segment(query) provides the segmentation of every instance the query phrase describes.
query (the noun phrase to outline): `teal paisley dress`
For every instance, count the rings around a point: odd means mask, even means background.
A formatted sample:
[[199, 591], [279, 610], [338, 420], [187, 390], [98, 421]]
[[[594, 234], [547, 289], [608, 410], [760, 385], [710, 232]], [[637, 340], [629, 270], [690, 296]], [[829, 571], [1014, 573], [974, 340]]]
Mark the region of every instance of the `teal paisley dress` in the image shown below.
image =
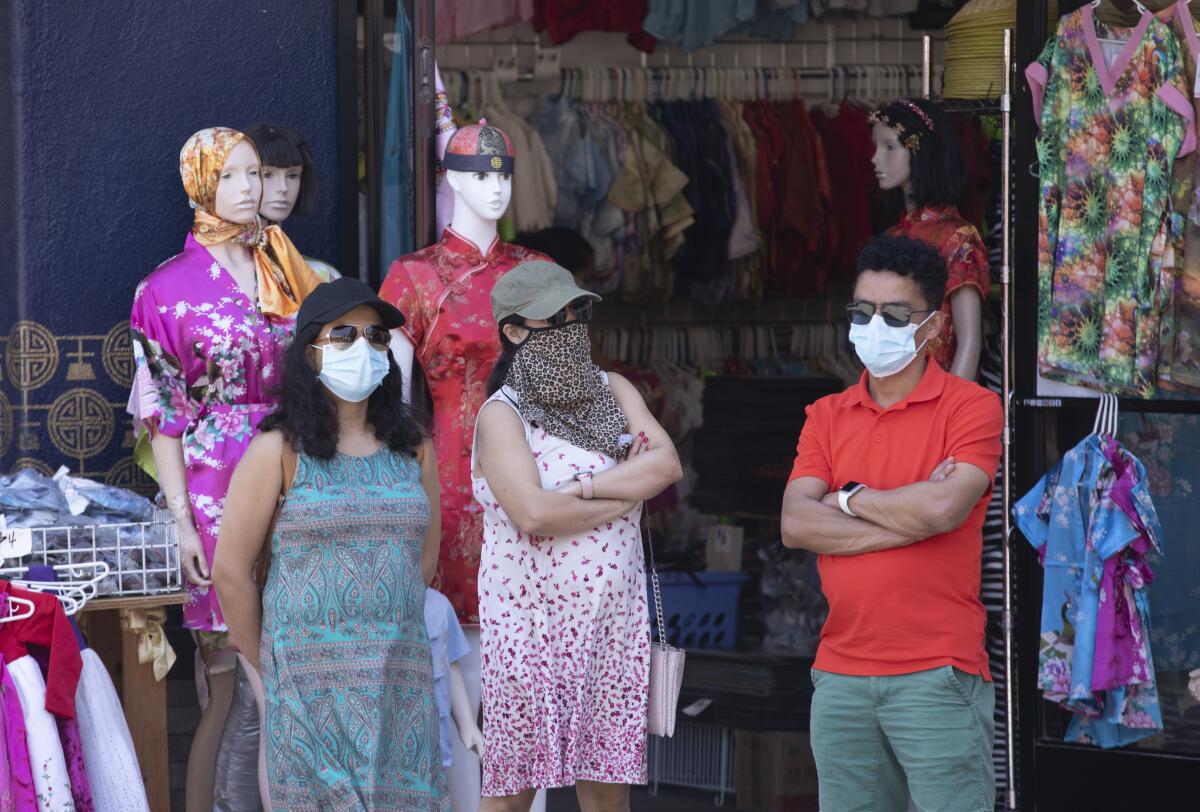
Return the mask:
[[260, 655], [265, 694], [266, 759], [272, 805], [277, 812], [329, 810], [449, 810], [439, 746], [439, 724], [429, 643], [424, 620], [425, 587], [421, 571], [421, 549], [431, 513], [416, 460], [383, 447], [370, 457], [338, 455], [325, 462], [299, 453], [296, 473], [271, 538], [271, 566], [263, 597], [263, 625]]

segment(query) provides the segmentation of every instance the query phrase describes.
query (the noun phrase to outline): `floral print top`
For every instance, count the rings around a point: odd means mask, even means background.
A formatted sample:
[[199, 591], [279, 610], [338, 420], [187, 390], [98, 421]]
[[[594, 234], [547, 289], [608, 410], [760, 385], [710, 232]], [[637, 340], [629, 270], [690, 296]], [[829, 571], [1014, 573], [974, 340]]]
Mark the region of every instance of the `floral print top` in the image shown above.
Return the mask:
[[1141, 462], [1119, 444], [1091, 435], [1070, 451], [1040, 482], [1013, 507], [1017, 527], [1038, 551], [1045, 570], [1043, 593], [1038, 679], [1043, 696], [1075, 713], [1066, 735], [1066, 741], [1092, 743], [1105, 747], [1122, 746], [1157, 733], [1163, 727], [1149, 638], [1150, 619], [1147, 587], [1153, 576], [1145, 560], [1146, 553], [1159, 547], [1162, 531], [1148, 488], [1147, 472]]
[[945, 314], [947, 327], [930, 346], [929, 353], [944, 369], [949, 370], [954, 359], [956, 344], [951, 298], [956, 291], [968, 286], [975, 288], [979, 294], [981, 303], [986, 302], [991, 281], [987, 252], [977, 228], [965, 220], [954, 206], [928, 206], [912, 212], [905, 211], [898, 223], [889, 230], [890, 234], [918, 239], [933, 245], [943, 257], [947, 266], [947, 281], [944, 298], [939, 309]]
[[[280, 381], [282, 354], [294, 330], [294, 318], [273, 320], [260, 313], [255, 302], [242, 291], [230, 273], [189, 233], [182, 253], [163, 263], [138, 286], [134, 298], [131, 321], [136, 373], [129, 404], [136, 432], [157, 431], [182, 439], [186, 479], [194, 520], [211, 567], [225, 497], [235, 466], [256, 433], [259, 422], [276, 406], [271, 393]], [[186, 628], [223, 631], [225, 627], [214, 589], [189, 586], [189, 601], [183, 612]]]
[[486, 399], [486, 384], [500, 351], [498, 329], [489, 300], [494, 283], [523, 260], [548, 259], [542, 254], [495, 239], [485, 252], [449, 227], [440, 242], [394, 261], [380, 290], [381, 298], [396, 306], [407, 320], [401, 330], [415, 347], [415, 357], [423, 370], [433, 401], [432, 438], [438, 462], [442, 536], [437, 579], [433, 586], [449, 598], [463, 624], [479, 624], [478, 599], [476, 584], [483, 533], [482, 516], [472, 496], [470, 458], [476, 415]]
[[[1026, 70], [1040, 128], [1037, 144], [1041, 183], [1038, 265], [1039, 305], [1038, 319], [1039, 369], [1044, 377], [1116, 393], [1145, 397], [1154, 396], [1162, 317], [1173, 285], [1173, 262], [1163, 259], [1182, 221], [1171, 216], [1170, 191], [1175, 157], [1191, 152], [1195, 145], [1194, 114], [1179, 44], [1168, 25], [1145, 13], [1134, 29], [1100, 29], [1088, 4], [1081, 9], [1064, 17], [1037, 61]], [[1099, 37], [1124, 39], [1126, 46], [1111, 64], [1101, 46]]]

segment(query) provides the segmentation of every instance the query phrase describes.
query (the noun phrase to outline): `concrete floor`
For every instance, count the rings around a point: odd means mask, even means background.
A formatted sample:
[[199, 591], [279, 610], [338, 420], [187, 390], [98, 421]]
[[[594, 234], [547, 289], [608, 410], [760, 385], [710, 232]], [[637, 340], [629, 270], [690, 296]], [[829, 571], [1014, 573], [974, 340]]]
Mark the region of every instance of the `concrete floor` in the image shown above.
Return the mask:
[[[726, 795], [723, 805], [716, 806], [717, 793], [664, 786], [660, 786], [658, 796], [651, 796], [647, 787], [635, 787], [631, 793], [631, 812], [704, 812], [739, 812], [736, 803], [736, 797], [730, 793]], [[576, 812], [579, 808], [574, 791], [569, 789], [550, 791], [547, 801], [547, 812]]]

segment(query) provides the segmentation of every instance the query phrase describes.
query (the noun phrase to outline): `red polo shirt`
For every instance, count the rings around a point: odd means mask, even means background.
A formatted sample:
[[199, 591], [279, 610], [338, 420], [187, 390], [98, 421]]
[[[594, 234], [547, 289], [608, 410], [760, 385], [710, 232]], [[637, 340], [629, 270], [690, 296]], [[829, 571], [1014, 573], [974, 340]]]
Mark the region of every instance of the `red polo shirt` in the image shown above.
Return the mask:
[[[980, 601], [982, 527], [991, 491], [989, 487], [959, 529], [899, 548], [852, 556], [818, 555], [818, 567], [829, 608], [814, 666], [833, 673], [872, 676], [910, 673], [949, 665], [990, 680], [984, 637], [985, 611]], [[791, 478], [817, 477], [834, 490], [853, 480], [875, 489], [892, 489], [928, 479], [934, 468], [947, 457], [976, 466], [993, 479], [999, 465], [1003, 419], [999, 399], [993, 392], [944, 371], [936, 362], [928, 361], [924, 375], [909, 397], [884, 410], [870, 396], [866, 379], [836, 395], [825, 397], [808, 407]]]

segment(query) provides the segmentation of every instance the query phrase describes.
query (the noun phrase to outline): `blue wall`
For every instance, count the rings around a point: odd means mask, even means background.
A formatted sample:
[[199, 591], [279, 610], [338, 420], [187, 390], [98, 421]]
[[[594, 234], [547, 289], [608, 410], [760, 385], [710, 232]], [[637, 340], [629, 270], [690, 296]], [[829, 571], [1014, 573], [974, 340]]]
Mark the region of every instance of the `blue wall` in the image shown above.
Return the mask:
[[0, 280], [0, 472], [22, 463], [54, 468], [61, 464], [124, 484], [139, 484], [128, 463], [130, 422], [124, 411], [130, 370], [127, 335], [117, 326], [127, 323], [134, 288], [156, 265], [180, 250], [192, 218], [178, 173], [178, 152], [190, 134], [208, 125], [243, 127], [259, 119], [293, 124], [307, 135], [317, 161], [320, 199], [315, 213], [288, 221], [287, 230], [303, 253], [337, 263], [337, 246], [336, 39], [336, 3], [324, 0], [206, 0], [202, 3], [50, 3], [43, 0], [0, 2], [0, 71], [10, 58], [13, 94], [0, 109]]

